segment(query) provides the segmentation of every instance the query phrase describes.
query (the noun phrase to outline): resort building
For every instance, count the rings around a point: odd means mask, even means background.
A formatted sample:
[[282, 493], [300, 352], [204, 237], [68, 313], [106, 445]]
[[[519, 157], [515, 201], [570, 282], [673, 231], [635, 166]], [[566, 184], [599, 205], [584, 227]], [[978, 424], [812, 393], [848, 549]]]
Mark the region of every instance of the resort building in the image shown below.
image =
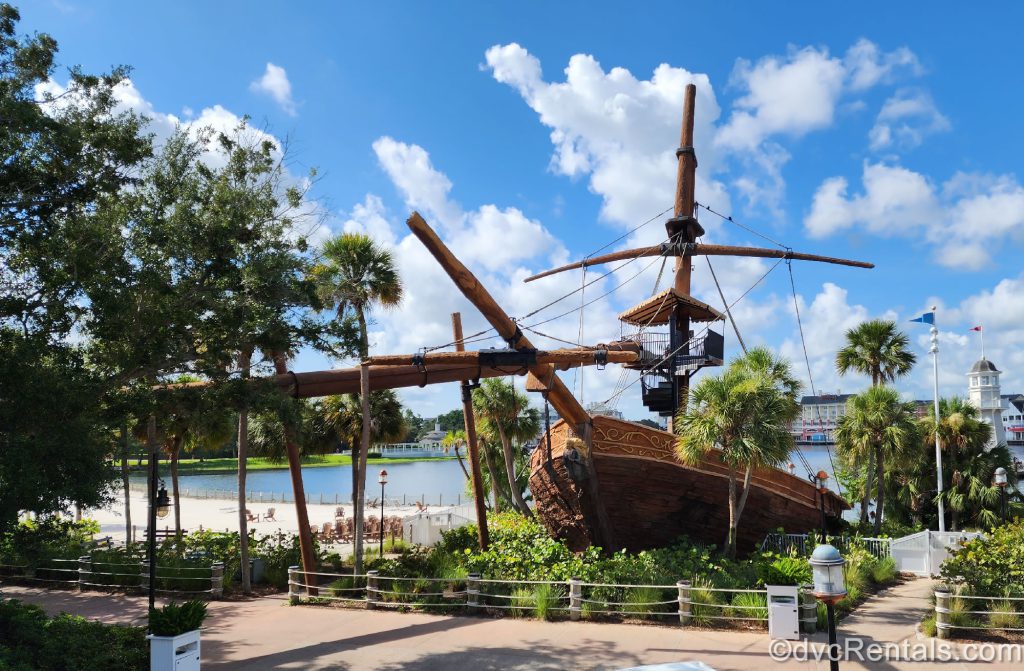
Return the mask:
[[993, 437], [990, 442], [990, 446], [1006, 442], [1006, 433], [1004, 427], [1003, 418], [1007, 405], [1000, 393], [999, 377], [1001, 373], [990, 360], [983, 358], [975, 363], [967, 374], [969, 387], [968, 400], [971, 404], [978, 408], [982, 419], [993, 427]]
[[586, 406], [587, 412], [592, 416], [606, 416], [621, 420], [624, 419], [623, 414], [619, 411], [607, 404], [602, 402], [592, 402]]
[[801, 400], [801, 414], [791, 425], [791, 432], [798, 443], [834, 443], [834, 432], [839, 418], [845, 414], [847, 401], [853, 394], [838, 394], [805, 395]]
[[1007, 445], [1012, 448], [1024, 448], [1024, 394], [1010, 394], [1001, 396], [1003, 404], [1002, 421], [1005, 432]]
[[434, 429], [428, 432], [421, 437], [418, 442], [430, 444], [439, 443], [444, 440], [447, 433], [441, 429], [439, 420], [435, 420]]

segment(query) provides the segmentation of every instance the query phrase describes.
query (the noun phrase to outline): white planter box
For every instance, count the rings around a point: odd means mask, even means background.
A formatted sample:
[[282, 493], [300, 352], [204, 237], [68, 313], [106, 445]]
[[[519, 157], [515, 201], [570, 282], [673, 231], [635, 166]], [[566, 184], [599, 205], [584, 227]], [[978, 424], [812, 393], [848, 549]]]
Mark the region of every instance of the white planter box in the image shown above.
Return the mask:
[[146, 637], [150, 640], [150, 671], [198, 671], [200, 667], [200, 630], [194, 630], [174, 637], [158, 636], [150, 635]]

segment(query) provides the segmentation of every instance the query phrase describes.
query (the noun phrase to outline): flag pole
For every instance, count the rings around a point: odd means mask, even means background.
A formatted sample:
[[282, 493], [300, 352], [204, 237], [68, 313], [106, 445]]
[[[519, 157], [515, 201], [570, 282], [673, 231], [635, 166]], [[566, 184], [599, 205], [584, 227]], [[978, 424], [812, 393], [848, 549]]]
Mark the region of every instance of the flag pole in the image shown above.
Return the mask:
[[982, 359], [985, 359], [984, 335], [983, 326], [979, 327], [979, 331], [981, 338], [981, 349]]
[[931, 335], [931, 345], [930, 352], [933, 358], [934, 403], [935, 423], [935, 448], [937, 475], [938, 532], [945, 532], [944, 503], [942, 497], [943, 492], [942, 459], [939, 434], [940, 428], [940, 411], [938, 377], [938, 330], [934, 320], [934, 315], [936, 311], [936, 306], [932, 306], [933, 319], [930, 331]]

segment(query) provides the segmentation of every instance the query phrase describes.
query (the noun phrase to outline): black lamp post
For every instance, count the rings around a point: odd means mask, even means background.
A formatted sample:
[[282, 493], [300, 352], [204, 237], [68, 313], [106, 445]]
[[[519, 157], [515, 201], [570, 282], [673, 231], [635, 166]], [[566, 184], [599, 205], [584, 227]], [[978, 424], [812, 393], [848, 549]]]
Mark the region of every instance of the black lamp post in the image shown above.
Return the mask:
[[813, 476], [813, 482], [819, 493], [821, 521], [821, 526], [822, 540], [827, 542], [827, 523], [825, 509], [825, 494], [829, 491], [826, 482], [830, 476], [823, 470], [821, 470]]
[[382, 469], [379, 474], [378, 481], [381, 486], [381, 511], [380, 534], [380, 557], [383, 558], [384, 534], [385, 525], [384, 520], [385, 510], [384, 489], [387, 482], [387, 478], [388, 474], [386, 470]]
[[156, 571], [156, 518], [164, 519], [168, 514], [170, 509], [170, 501], [166, 489], [160, 481], [158, 491], [158, 462], [159, 458], [157, 449], [150, 448], [149, 457], [150, 464], [149, 475], [149, 497], [150, 505], [148, 529], [148, 541], [149, 577], [148, 593], [149, 607], [154, 609], [155, 603]]
[[1000, 489], [1001, 505], [1001, 514], [1002, 524], [1005, 525], [1007, 520], [1007, 501], [1006, 488], [1008, 484], [1007, 472], [1002, 466], [996, 469], [993, 478], [993, 484]]
[[827, 544], [817, 546], [809, 561], [812, 569], [814, 589], [813, 594], [817, 599], [826, 605], [828, 625], [830, 671], [839, 671], [839, 651], [837, 640], [834, 608], [834, 604], [846, 597], [847, 593], [845, 586], [843, 568], [846, 562], [835, 547]]

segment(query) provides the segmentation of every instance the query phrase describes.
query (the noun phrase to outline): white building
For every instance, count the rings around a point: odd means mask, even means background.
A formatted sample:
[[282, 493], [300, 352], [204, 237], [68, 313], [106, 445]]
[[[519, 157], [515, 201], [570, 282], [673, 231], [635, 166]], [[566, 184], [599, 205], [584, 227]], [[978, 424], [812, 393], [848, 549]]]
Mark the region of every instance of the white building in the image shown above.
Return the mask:
[[853, 394], [822, 394], [815, 396], [804, 396], [801, 400], [801, 415], [792, 423], [791, 432], [798, 442], [825, 443], [834, 443], [834, 434], [839, 418], [845, 414], [847, 401]]
[[968, 399], [971, 404], [978, 408], [982, 419], [993, 427], [993, 438], [990, 442], [990, 446], [1006, 442], [1006, 435], [1003, 422], [1003, 416], [1009, 404], [1005, 403], [1000, 393], [999, 377], [1001, 373], [989, 360], [982, 358], [974, 364], [968, 374], [969, 391]]
[[616, 409], [602, 402], [592, 402], [587, 405], [585, 409], [591, 416], [606, 416], [621, 420], [625, 418], [622, 413]]
[[1001, 395], [1004, 405], [1002, 420], [1006, 436], [1007, 445], [1011, 447], [1024, 447], [1024, 394]]
[[434, 429], [426, 433], [423, 437], [419, 439], [419, 443], [438, 443], [444, 440], [447, 433], [441, 429], [439, 421], [435, 420]]

